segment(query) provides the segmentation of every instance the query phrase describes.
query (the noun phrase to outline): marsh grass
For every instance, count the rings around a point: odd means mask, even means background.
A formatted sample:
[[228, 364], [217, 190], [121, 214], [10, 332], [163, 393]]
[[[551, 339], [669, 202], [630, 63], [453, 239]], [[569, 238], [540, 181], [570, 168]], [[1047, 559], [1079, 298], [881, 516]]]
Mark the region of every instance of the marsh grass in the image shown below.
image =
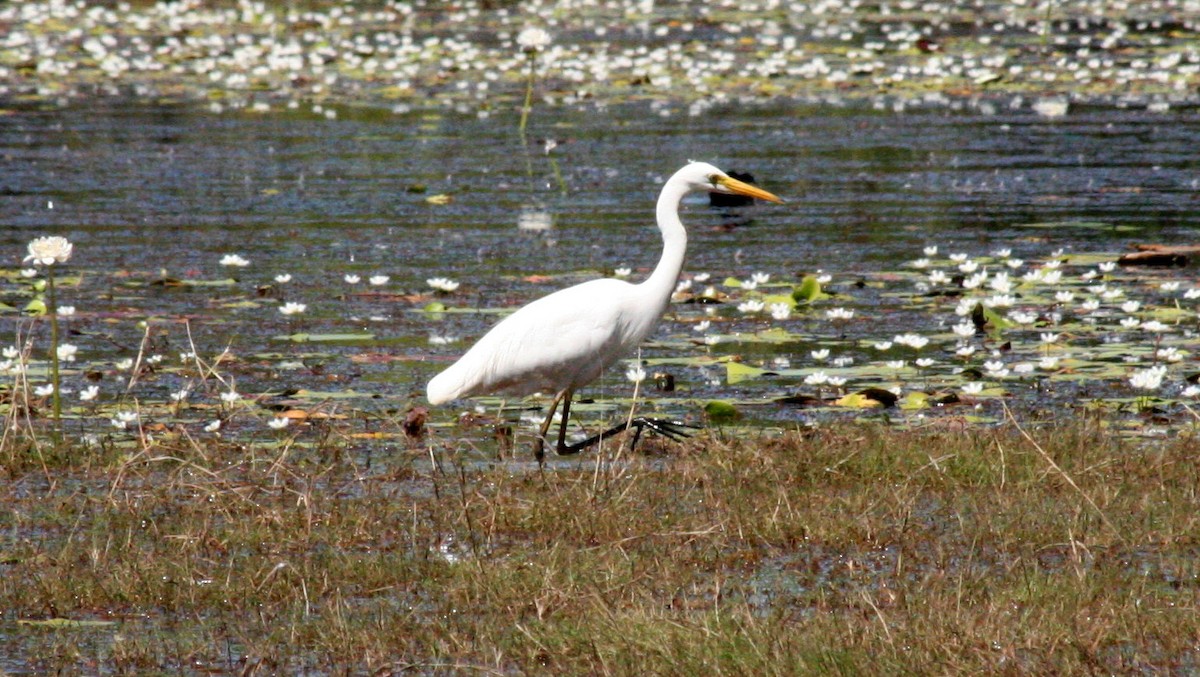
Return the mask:
[[160, 442], [150, 448], [56, 454], [31, 463], [14, 447], [3, 459], [0, 653], [14, 658], [4, 667], [41, 671], [374, 671], [688, 674], [1124, 672], [1196, 669], [1200, 636], [1197, 443], [1191, 435], [1150, 443], [1111, 435], [1099, 421], [1085, 420], [1068, 427], [892, 430], [876, 425], [841, 424], [822, 431], [727, 438], [714, 430], [687, 444], [618, 455], [615, 449], [542, 471], [526, 461], [484, 462], [446, 440], [367, 463], [332, 434], [324, 444], [279, 449], [228, 443]]

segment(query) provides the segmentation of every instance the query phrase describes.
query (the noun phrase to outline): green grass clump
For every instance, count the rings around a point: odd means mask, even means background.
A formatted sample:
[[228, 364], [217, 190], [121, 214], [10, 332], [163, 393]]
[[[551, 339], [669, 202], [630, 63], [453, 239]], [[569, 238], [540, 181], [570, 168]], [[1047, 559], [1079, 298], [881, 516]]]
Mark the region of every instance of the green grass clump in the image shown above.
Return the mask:
[[215, 443], [147, 457], [63, 456], [50, 474], [11, 453], [3, 466], [0, 647], [28, 670], [465, 670], [483, 672], [687, 674], [1124, 672], [1186, 670], [1197, 662], [1200, 509], [1196, 440], [1187, 434], [1149, 444], [1110, 435], [1099, 424], [1082, 422], [1071, 427], [956, 430], [943, 427], [901, 432], [874, 425], [840, 424], [823, 431], [727, 439], [713, 433], [653, 456], [603, 454], [542, 471], [526, 462], [484, 463], [450, 445], [393, 456], [368, 468], [346, 450], [296, 449], [265, 460], [241, 445]]

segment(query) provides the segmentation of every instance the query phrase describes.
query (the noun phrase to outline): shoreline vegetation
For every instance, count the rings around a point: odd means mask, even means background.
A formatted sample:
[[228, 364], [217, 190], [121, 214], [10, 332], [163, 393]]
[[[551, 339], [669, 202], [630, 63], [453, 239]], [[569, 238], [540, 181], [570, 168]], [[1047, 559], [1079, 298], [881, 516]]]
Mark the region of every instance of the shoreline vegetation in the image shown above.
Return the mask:
[[668, 452], [629, 456], [610, 448], [577, 464], [539, 471], [531, 461], [484, 463], [414, 452], [364, 461], [331, 445], [266, 454], [236, 443], [180, 445], [147, 453], [72, 455], [47, 460], [49, 470], [5, 456], [7, 522], [0, 590], [6, 612], [0, 647], [11, 672], [142, 671], [441, 673], [673, 674], [1173, 672], [1197, 665], [1198, 464], [1190, 435], [1148, 445], [1110, 435], [1093, 420], [1064, 425], [953, 430], [943, 426], [899, 432], [877, 424], [845, 424], [821, 431], [730, 439], [715, 430]]

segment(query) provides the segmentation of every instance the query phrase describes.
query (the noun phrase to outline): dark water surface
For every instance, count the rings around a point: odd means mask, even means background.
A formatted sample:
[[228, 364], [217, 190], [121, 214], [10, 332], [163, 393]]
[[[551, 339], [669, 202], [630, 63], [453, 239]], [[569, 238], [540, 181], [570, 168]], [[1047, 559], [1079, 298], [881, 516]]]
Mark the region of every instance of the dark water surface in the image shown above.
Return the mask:
[[[480, 334], [496, 315], [467, 313], [434, 316], [416, 311], [430, 301], [426, 278], [445, 275], [463, 283], [444, 303], [457, 308], [507, 308], [572, 282], [629, 265], [636, 280], [657, 261], [659, 246], [652, 205], [663, 180], [690, 158], [753, 173], [760, 185], [788, 199], [788, 203], [722, 212], [696, 197], [683, 216], [693, 235], [685, 274], [709, 272], [713, 283], [763, 270], [782, 283], [818, 269], [835, 275], [831, 289], [860, 277], [900, 271], [928, 245], [978, 256], [1011, 246], [1014, 257], [1045, 259], [1053, 252], [1121, 252], [1134, 242], [1195, 243], [1200, 223], [1200, 115], [1183, 109], [1166, 113], [1083, 107], [1055, 119], [1000, 108], [992, 114], [911, 108], [902, 113], [859, 107], [716, 108], [698, 116], [643, 104], [581, 110], [534, 110], [528, 147], [521, 146], [514, 115], [460, 116], [443, 112], [390, 113], [343, 108], [336, 120], [301, 112], [213, 114], [191, 106], [121, 106], [9, 109], [0, 121], [0, 219], [4, 224], [2, 248], [15, 270], [30, 238], [48, 234], [67, 235], [77, 248], [69, 269], [86, 275], [76, 294], [76, 329], [106, 334], [111, 340], [76, 341], [84, 358], [117, 360], [137, 347], [140, 318], [190, 318], [198, 349], [215, 354], [228, 344], [237, 355], [259, 355], [263, 365], [299, 355], [303, 364], [282, 380], [325, 391], [350, 388], [402, 410], [433, 372]], [[371, 341], [318, 348], [271, 339], [296, 332], [372, 332]], [[858, 300], [863, 339], [922, 329], [918, 317], [872, 329], [867, 298]], [[548, 234], [518, 231], [523, 210], [547, 211], [555, 226]], [[170, 287], [148, 285], [164, 275], [192, 282], [237, 278], [233, 285]], [[276, 312], [277, 299], [304, 302], [308, 312], [290, 320]], [[252, 261], [245, 269], [222, 268], [217, 261], [234, 252]], [[667, 321], [657, 337], [689, 337], [687, 326]], [[181, 331], [164, 331], [162, 353], [181, 348]], [[244, 374], [267, 390], [278, 371]], [[771, 349], [796, 361], [809, 345]], [[675, 316], [698, 318], [696, 306], [676, 305]], [[450, 345], [430, 345], [430, 335], [460, 338]], [[372, 273], [391, 276], [385, 286], [368, 286]], [[185, 378], [163, 377], [162, 388], [177, 388]], [[542, 150], [545, 136], [559, 142], [549, 155]], [[1174, 273], [1187, 287], [1194, 269]], [[426, 201], [437, 194], [451, 196], [448, 205]], [[349, 272], [364, 277], [356, 286], [342, 280]], [[284, 272], [295, 279], [266, 290]], [[24, 303], [12, 283], [9, 304]], [[346, 362], [366, 352], [385, 358]]]

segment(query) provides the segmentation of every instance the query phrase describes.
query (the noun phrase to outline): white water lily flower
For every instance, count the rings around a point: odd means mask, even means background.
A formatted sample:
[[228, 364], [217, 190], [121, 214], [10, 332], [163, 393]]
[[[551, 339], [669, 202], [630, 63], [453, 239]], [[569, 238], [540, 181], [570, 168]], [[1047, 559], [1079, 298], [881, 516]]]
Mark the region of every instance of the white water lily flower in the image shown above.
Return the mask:
[[984, 385], [980, 382], [967, 382], [961, 387], [962, 393], [969, 395], [979, 395], [983, 390]]
[[55, 389], [53, 384], [43, 384], [45, 385], [34, 387], [34, 394], [39, 397], [45, 397], [53, 394]]
[[936, 256], [938, 252], [938, 246], [934, 245], [924, 247], [923, 252], [925, 256], [930, 257]]
[[964, 289], [974, 289], [982, 285], [987, 278], [987, 271], [978, 271], [963, 280], [962, 285]]
[[280, 284], [284, 284], [289, 282], [293, 279], [291, 274], [279, 274], [274, 277], [275, 282]]
[[779, 302], [770, 305], [769, 309], [773, 319], [780, 320], [787, 320], [790, 316], [791, 312], [791, 308], [787, 303]]
[[1151, 391], [1159, 389], [1167, 370], [1165, 366], [1160, 366], [1162, 365], [1141, 370], [1135, 371], [1130, 375], [1129, 380], [1131, 386], [1137, 389]]
[[919, 350], [924, 347], [929, 343], [929, 339], [925, 337], [915, 334], [910, 333], [906, 334], [898, 335], [892, 340], [896, 343], [910, 347], [914, 349]]
[[969, 322], [960, 322], [952, 326], [953, 333], [958, 336], [964, 338], [968, 338], [974, 336], [976, 333], [976, 328], [974, 324]]
[[290, 425], [291, 419], [287, 417], [275, 417], [266, 424], [273, 430], [282, 430]]
[[307, 308], [306, 304], [289, 301], [281, 306], [279, 308], [279, 312], [285, 316], [289, 316], [305, 312]]
[[126, 430], [129, 424], [134, 423], [138, 420], [138, 414], [135, 412], [117, 411], [114, 419], [110, 419], [111, 424], [117, 429], [122, 430]]
[[641, 366], [633, 366], [628, 369], [625, 374], [628, 380], [634, 383], [639, 383], [646, 379], [647, 373]]
[[614, 276], [621, 278], [627, 277], [631, 274], [632, 270], [630, 267], [619, 267], [614, 270]]
[[820, 349], [818, 350], [814, 350], [810, 352], [811, 357], [816, 361], [824, 361], [829, 357], [830, 353], [830, 349]]
[[1047, 356], [1040, 359], [1038, 366], [1041, 369], [1051, 371], [1058, 368], [1059, 358], [1054, 356]]
[[78, 348], [72, 344], [62, 344], [58, 346], [57, 351], [58, 360], [69, 362], [75, 361]]
[[804, 383], [808, 385], [819, 385], [827, 383], [829, 379], [829, 377], [827, 373], [823, 371], [817, 371], [805, 377]]
[[26, 264], [31, 262], [35, 265], [50, 265], [66, 263], [70, 258], [73, 251], [73, 245], [66, 238], [59, 236], [38, 237], [28, 243], [28, 254], [23, 260]]
[[854, 316], [854, 311], [846, 309], [842, 307], [837, 307], [826, 311], [826, 317], [832, 321], [846, 321], [852, 319]]
[[1031, 324], [1036, 321], [1037, 317], [1035, 313], [1016, 310], [1008, 313], [1007, 318], [1017, 324], [1022, 325], [1026, 325]]
[[373, 275], [368, 280], [369, 284], [376, 286], [380, 286], [386, 284], [390, 280], [390, 276], [384, 275]]
[[343, 279], [346, 283], [351, 284], [356, 284], [361, 281], [361, 277], [359, 275], [351, 274], [346, 274]]
[[744, 302], [738, 305], [737, 309], [739, 312], [747, 314], [760, 312], [765, 308], [765, 302], [758, 300], [752, 299]]
[[229, 404], [236, 402], [241, 399], [241, 395], [233, 389], [221, 393], [219, 396], [222, 402]]
[[538, 52], [542, 51], [551, 44], [551, 36], [546, 30], [536, 27], [527, 27], [520, 32], [516, 39], [517, 45], [525, 52]]
[[227, 254], [220, 259], [219, 264], [223, 266], [242, 267], [247, 267], [251, 262], [238, 254]]
[[438, 291], [447, 292], [452, 292], [458, 289], [460, 285], [460, 283], [451, 279], [442, 277], [434, 277], [426, 280], [427, 284], [432, 288]]
[[770, 279], [770, 274], [765, 273], [761, 272], [756, 272], [751, 275], [751, 280], [757, 284], [767, 284]]
[[204, 426], [203, 430], [206, 432], [215, 432], [219, 430], [221, 426], [221, 420], [215, 420], [211, 422]]
[[87, 402], [95, 400], [98, 396], [99, 392], [99, 387], [96, 385], [92, 385], [80, 391], [79, 398], [82, 401]]
[[60, 317], [70, 317], [75, 315], [76, 311], [76, 307], [72, 305], [66, 305], [57, 307], [57, 315]]
[[1155, 354], [1157, 358], [1165, 362], [1170, 363], [1181, 362], [1184, 358], [1184, 354], [1180, 352], [1178, 348], [1173, 346], [1166, 346], [1158, 349]]

